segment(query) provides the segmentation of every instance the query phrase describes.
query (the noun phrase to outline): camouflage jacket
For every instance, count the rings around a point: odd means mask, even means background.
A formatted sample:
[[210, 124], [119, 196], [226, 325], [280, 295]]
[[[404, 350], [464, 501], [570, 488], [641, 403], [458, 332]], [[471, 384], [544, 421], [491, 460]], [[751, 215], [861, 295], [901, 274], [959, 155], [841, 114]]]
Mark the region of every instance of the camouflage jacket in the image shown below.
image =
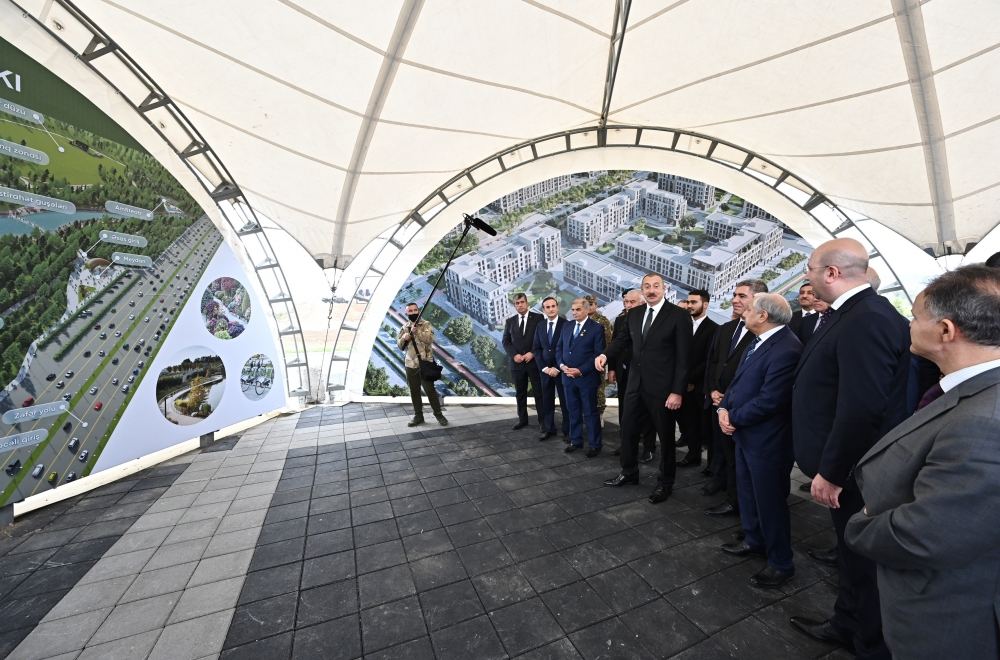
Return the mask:
[[403, 341], [402, 336], [415, 326], [409, 321], [403, 325], [398, 334], [397, 341], [398, 346], [405, 351], [404, 365], [409, 368], [419, 368], [418, 353], [421, 358], [428, 360], [432, 359], [433, 336], [434, 330], [428, 321], [421, 319], [412, 332], [415, 341]]

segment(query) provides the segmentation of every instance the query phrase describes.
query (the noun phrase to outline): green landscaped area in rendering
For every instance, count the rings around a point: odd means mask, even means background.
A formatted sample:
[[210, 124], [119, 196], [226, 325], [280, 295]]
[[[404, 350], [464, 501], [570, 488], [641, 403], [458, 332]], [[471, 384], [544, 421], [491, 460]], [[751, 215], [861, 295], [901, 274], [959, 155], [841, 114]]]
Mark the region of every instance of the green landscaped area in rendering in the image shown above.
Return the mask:
[[[17, 170], [19, 174], [36, 167], [48, 169], [53, 179], [65, 179], [75, 185], [100, 183], [98, 165], [115, 166], [114, 161], [100, 156], [89, 154], [72, 145], [68, 139], [58, 134], [47, 135], [45, 131], [4, 119], [0, 121], [0, 138], [19, 144], [44, 152], [49, 156], [49, 165], [37, 166], [26, 162], [10, 161], [17, 164]], [[62, 153], [59, 152], [53, 141], [66, 150]]]

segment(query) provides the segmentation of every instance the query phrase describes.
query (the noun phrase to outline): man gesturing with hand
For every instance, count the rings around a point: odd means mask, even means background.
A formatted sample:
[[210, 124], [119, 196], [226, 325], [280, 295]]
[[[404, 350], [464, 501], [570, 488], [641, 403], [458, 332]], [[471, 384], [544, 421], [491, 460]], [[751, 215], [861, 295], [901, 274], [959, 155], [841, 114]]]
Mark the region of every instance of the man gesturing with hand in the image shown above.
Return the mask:
[[638, 483], [638, 448], [640, 432], [650, 420], [661, 440], [660, 472], [657, 486], [649, 498], [653, 504], [665, 501], [671, 494], [676, 472], [676, 454], [672, 443], [675, 433], [675, 420], [686, 388], [687, 366], [693, 332], [690, 314], [665, 300], [666, 286], [662, 276], [651, 272], [642, 279], [641, 290], [645, 303], [628, 311], [627, 330], [612, 341], [605, 354], [596, 357], [594, 363], [597, 370], [604, 370], [609, 357], [615, 360], [631, 351], [630, 372], [627, 391], [620, 395], [619, 404], [625, 407], [621, 428], [621, 473], [603, 483], [613, 487]]

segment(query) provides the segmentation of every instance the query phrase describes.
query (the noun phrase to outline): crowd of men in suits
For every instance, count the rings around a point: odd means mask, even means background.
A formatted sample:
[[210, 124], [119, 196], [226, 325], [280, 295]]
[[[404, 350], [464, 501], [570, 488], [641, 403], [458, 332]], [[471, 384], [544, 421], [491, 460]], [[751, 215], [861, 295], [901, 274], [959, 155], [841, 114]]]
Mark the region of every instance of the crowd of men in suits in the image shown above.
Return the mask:
[[[603, 483], [612, 488], [639, 483], [639, 462], [652, 462], [660, 438], [658, 480], [648, 500], [655, 505], [671, 497], [677, 467], [699, 466], [708, 448], [706, 494], [727, 493], [724, 502], [705, 511], [709, 515], [740, 515], [741, 531], [720, 550], [738, 556], [761, 555], [767, 562], [749, 581], [758, 588], [779, 588], [795, 576], [788, 498], [793, 462], [812, 480], [806, 485], [813, 500], [829, 509], [837, 547], [813, 556], [835, 562], [839, 582], [834, 612], [823, 621], [794, 615], [789, 623], [811, 638], [844, 646], [863, 658], [1000, 658], [1000, 496], [995, 494], [1000, 472], [1000, 268], [968, 266], [937, 277], [915, 301], [911, 324], [877, 291], [878, 279], [860, 242], [839, 238], [819, 246], [808, 260], [797, 313], [760, 279], [738, 282], [731, 301], [732, 320], [720, 326], [707, 318], [708, 292], [696, 291], [678, 305], [666, 303], [664, 278], [652, 272], [643, 278], [640, 290], [627, 291], [609, 337], [583, 298], [572, 301], [572, 321], [562, 317], [555, 297], [543, 300], [544, 315], [530, 312], [523, 294], [514, 300], [517, 313], [506, 322], [503, 344], [511, 360], [517, 394], [518, 430], [528, 425], [527, 394], [531, 383], [543, 441], [562, 433], [569, 453], [585, 447], [590, 458], [603, 449], [596, 393], [605, 371], [619, 391], [620, 472]], [[687, 454], [678, 462], [673, 444], [677, 425]], [[560, 429], [554, 416], [557, 396], [562, 412]]]

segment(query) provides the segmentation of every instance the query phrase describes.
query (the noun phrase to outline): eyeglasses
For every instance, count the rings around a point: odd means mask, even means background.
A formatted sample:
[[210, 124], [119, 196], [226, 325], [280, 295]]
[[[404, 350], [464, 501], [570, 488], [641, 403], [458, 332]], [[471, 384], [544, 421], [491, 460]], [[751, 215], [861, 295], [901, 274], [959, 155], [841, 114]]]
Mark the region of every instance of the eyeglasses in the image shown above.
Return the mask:
[[829, 265], [810, 266], [807, 262], [804, 266], [804, 272], [808, 274], [810, 271], [817, 270], [829, 267]]

